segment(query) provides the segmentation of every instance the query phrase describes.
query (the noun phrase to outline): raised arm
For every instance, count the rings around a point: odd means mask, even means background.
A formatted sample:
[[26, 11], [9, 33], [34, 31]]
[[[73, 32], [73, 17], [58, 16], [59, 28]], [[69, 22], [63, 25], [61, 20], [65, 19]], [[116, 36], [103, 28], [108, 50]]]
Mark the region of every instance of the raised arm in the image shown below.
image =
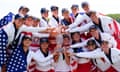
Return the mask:
[[34, 32], [41, 32], [46, 30], [47, 29], [49, 28], [47, 27], [30, 27], [24, 26], [20, 28], [21, 31]]
[[51, 35], [47, 33], [32, 33], [34, 37], [39, 37], [40, 38], [45, 37], [49, 37]]
[[70, 30], [71, 29], [76, 27], [85, 20], [87, 20], [87, 21], [91, 19], [86, 15], [87, 14], [81, 15], [79, 14], [75, 20], [75, 22], [74, 23], [69, 25]]
[[79, 31], [79, 32], [83, 33], [89, 30], [89, 26], [90, 28], [93, 24], [94, 23], [90, 22], [87, 24], [83, 25], [79, 27], [78, 27], [68, 30], [70, 32], [75, 32]]
[[74, 48], [83, 47], [87, 44], [87, 41], [83, 41], [85, 42], [78, 43], [71, 45], [70, 44], [70, 48]]
[[70, 44], [70, 48], [74, 48], [83, 47], [87, 45], [88, 40], [93, 39], [95, 38], [92, 37], [82, 42], [71, 45]]
[[104, 51], [103, 53], [100, 49], [96, 49], [96, 50], [89, 52], [84, 52], [76, 53], [75, 56], [87, 58], [99, 58], [104, 57]]

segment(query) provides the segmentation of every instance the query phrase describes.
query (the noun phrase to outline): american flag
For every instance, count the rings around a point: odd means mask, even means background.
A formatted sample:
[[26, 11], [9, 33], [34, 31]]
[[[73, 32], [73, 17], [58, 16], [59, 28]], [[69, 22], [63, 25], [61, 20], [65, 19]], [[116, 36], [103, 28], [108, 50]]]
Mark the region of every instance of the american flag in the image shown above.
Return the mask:
[[14, 14], [11, 12], [8, 13], [8, 14], [1, 19], [0, 20], [0, 28], [4, 26], [5, 25], [6, 25], [10, 22], [12, 21]]
[[14, 49], [12, 54], [8, 61], [7, 66], [7, 72], [23, 72], [27, 71], [27, 53], [26, 55], [22, 47], [23, 46], [19, 46], [15, 49]]
[[7, 59], [5, 58], [7, 58], [6, 51], [6, 47], [8, 43], [8, 39], [7, 35], [3, 29], [1, 29], [0, 32], [0, 67], [5, 63]]

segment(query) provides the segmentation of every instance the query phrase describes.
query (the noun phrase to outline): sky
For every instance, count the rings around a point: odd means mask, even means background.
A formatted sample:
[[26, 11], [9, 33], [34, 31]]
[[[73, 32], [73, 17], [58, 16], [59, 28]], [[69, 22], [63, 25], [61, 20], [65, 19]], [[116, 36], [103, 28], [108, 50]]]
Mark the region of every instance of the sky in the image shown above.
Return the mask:
[[90, 4], [91, 10], [96, 10], [94, 11], [100, 12], [104, 14], [115, 13], [120, 13], [120, 0], [0, 0], [0, 18], [7, 14], [9, 13], [7, 12], [12, 12], [16, 14], [17, 12], [18, 14], [18, 10], [20, 6], [27, 6], [30, 10], [29, 14], [37, 17], [40, 17], [40, 9], [43, 7], [47, 7], [45, 8], [50, 9], [50, 6], [53, 5], [58, 5], [56, 6], [60, 7], [60, 11], [62, 7], [63, 8], [68, 8], [70, 10], [71, 5], [74, 4], [78, 4], [80, 8], [80, 11], [83, 11], [81, 7], [81, 3], [85, 1], [86, 1]]

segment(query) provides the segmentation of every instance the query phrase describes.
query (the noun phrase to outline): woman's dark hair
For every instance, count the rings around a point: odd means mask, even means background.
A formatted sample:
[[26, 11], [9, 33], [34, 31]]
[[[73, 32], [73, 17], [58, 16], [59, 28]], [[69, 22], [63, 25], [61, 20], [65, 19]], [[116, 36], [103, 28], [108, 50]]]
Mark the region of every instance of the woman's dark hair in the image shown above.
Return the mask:
[[70, 41], [70, 36], [66, 34], [63, 34], [63, 39], [66, 38], [68, 38]]
[[22, 47], [24, 45], [23, 42], [24, 40], [28, 39], [32, 41], [33, 40], [29, 37], [24, 35], [22, 38], [21, 43]]
[[[75, 44], [77, 42], [73, 40], [73, 37], [76, 33], [80, 35], [80, 32], [73, 32], [75, 33], [71, 33], [72, 44]], [[80, 41], [81, 43], [81, 38]]]
[[95, 40], [91, 39], [92, 40], [88, 40], [87, 45], [87, 46], [91, 45], [95, 45], [95, 48], [98, 48], [98, 46]]

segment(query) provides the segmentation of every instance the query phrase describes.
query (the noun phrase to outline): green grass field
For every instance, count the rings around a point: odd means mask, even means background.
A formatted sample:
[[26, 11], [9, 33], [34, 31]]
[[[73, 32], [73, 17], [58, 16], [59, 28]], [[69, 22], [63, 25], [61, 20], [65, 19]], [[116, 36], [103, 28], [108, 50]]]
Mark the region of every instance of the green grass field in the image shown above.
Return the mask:
[[120, 23], [120, 14], [109, 14], [107, 15], [115, 19]]

